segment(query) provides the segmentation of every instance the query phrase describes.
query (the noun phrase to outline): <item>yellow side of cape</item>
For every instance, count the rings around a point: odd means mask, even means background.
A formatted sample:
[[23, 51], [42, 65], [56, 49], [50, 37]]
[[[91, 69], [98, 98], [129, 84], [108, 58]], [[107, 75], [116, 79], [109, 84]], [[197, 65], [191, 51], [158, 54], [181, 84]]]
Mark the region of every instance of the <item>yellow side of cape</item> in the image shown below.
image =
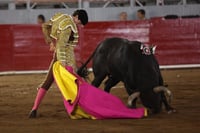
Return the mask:
[[[54, 77], [59, 88], [65, 100], [72, 103], [75, 101], [78, 94], [78, 88], [76, 83], [75, 82], [77, 78], [69, 72], [63, 67], [59, 61], [58, 61], [54, 63], [53, 68]], [[96, 119], [95, 117], [87, 113], [77, 104], [74, 109], [72, 113], [70, 114], [69, 115], [71, 119]]]
[[72, 103], [74, 102], [78, 94], [78, 88], [76, 83], [75, 82], [77, 78], [69, 72], [61, 65], [59, 61], [58, 61], [54, 63], [53, 68], [54, 77], [56, 78], [56, 82], [62, 94], [66, 101], [70, 101]]
[[91, 119], [95, 120], [96, 118], [94, 116], [90, 115], [84, 111], [81, 107], [77, 105], [74, 110], [70, 115], [70, 118], [73, 119]]

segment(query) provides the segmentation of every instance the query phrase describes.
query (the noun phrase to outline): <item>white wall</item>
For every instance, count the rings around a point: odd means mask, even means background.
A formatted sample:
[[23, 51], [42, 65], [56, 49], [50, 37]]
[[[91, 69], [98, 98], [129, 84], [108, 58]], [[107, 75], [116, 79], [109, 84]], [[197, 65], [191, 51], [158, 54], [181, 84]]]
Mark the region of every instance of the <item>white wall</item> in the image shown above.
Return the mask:
[[[69, 8], [71, 9], [40, 9], [34, 10], [36, 9], [26, 10], [0, 10], [0, 24], [32, 24], [36, 23], [37, 17], [37, 15], [41, 14], [45, 15], [46, 19], [49, 19], [54, 13], [58, 12], [62, 12], [70, 14], [77, 9], [73, 9]], [[200, 15], [200, 4], [195, 4], [197, 5], [182, 5], [162, 6], [147, 6], [142, 9], [146, 9], [146, 14], [147, 18], [159, 16], [164, 16], [168, 14], [176, 14], [181, 16], [184, 15]], [[114, 8], [90, 8], [86, 9], [88, 12], [90, 21], [103, 21], [118, 20], [118, 14], [123, 11], [126, 11], [128, 14], [128, 19], [131, 20], [136, 19], [135, 15], [137, 10], [141, 8], [142, 7], [132, 7], [134, 8], [128, 7], [116, 7]]]

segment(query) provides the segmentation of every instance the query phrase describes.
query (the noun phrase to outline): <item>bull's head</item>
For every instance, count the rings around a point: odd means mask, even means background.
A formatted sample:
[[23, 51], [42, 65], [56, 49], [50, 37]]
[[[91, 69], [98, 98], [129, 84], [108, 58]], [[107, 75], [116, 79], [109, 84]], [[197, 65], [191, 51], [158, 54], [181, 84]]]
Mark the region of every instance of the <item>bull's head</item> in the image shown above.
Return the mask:
[[165, 98], [164, 92], [169, 98], [169, 100], [170, 100], [172, 96], [171, 91], [166, 87], [162, 86], [158, 86], [154, 88], [153, 89], [153, 90], [146, 92], [135, 92], [129, 96], [128, 101], [128, 106], [131, 107], [132, 105], [132, 103], [136, 98], [140, 97], [142, 104], [146, 107], [150, 109], [152, 113], [159, 113], [161, 110], [161, 106], [163, 101], [163, 97]]

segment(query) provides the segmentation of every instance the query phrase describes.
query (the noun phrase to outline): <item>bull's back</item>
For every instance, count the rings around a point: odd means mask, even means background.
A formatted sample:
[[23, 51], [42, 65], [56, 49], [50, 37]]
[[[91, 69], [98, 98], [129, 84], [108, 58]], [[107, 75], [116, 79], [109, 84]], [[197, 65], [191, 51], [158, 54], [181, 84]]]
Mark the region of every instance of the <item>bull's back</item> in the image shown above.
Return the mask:
[[119, 75], [119, 73], [122, 72], [117, 70], [118, 68], [115, 66], [119, 66], [120, 60], [122, 54], [121, 53], [126, 46], [129, 41], [125, 39], [119, 38], [107, 38], [99, 44], [94, 55], [93, 60], [93, 71], [95, 75], [95, 76], [102, 75], [106, 74], [107, 75], [111, 74], [110, 69], [112, 67], [113, 70], [115, 70], [112, 74], [114, 73], [115, 74]]
[[[93, 60], [93, 67], [95, 64], [95, 66], [100, 64], [101, 63], [108, 63], [108, 61], [112, 55], [112, 57], [117, 57], [117, 56], [120, 52], [123, 47], [127, 44], [128, 40], [120, 38], [108, 38], [101, 42], [96, 50]], [[108, 64], [103, 64], [106, 65]]]
[[159, 66], [156, 59], [153, 55], [144, 55], [140, 49], [141, 43], [136, 41], [129, 41], [125, 39], [119, 38], [109, 38], [101, 42], [96, 50], [93, 60], [93, 67], [94, 73], [103, 72], [111, 75], [119, 80], [129, 82], [130, 86], [138, 87], [143, 90], [149, 90], [149, 86], [151, 88], [159, 84], [159, 80], [160, 74]]
[[[133, 42], [126, 40], [128, 39], [116, 38], [108, 38], [101, 42], [96, 50], [93, 60], [93, 67], [94, 73], [98, 73], [97, 71], [105, 72], [108, 74], [110, 74], [118, 78], [119, 80], [124, 81], [125, 73], [126, 73], [128, 68], [131, 64], [132, 61], [134, 61], [133, 57], [139, 53], [139, 48], [141, 43], [137, 42], [138, 41]], [[134, 47], [131, 46], [134, 45]]]

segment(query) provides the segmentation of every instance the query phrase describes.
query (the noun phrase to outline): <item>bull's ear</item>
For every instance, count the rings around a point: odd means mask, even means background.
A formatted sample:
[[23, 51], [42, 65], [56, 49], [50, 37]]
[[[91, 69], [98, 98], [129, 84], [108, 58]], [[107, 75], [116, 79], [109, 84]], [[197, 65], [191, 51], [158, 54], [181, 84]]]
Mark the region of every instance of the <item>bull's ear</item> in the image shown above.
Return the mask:
[[155, 54], [155, 51], [157, 46], [156, 45], [152, 47], [152, 54]]

